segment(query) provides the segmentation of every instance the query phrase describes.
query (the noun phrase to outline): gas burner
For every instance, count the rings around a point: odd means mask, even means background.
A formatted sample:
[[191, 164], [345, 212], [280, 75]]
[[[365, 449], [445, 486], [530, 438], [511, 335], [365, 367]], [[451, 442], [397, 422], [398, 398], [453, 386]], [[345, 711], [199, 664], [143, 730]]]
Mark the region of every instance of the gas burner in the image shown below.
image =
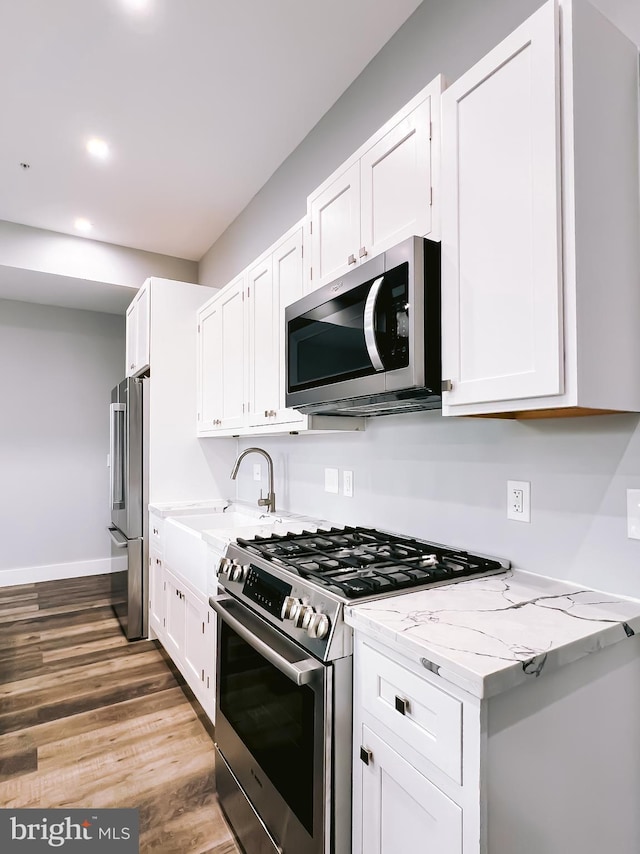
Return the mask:
[[456, 581], [466, 577], [503, 571], [508, 565], [493, 559], [475, 555], [448, 547], [371, 529], [346, 527], [341, 529], [318, 530], [315, 534], [306, 532], [238, 540], [238, 547], [288, 571], [343, 598], [350, 599], [381, 596], [409, 588]]

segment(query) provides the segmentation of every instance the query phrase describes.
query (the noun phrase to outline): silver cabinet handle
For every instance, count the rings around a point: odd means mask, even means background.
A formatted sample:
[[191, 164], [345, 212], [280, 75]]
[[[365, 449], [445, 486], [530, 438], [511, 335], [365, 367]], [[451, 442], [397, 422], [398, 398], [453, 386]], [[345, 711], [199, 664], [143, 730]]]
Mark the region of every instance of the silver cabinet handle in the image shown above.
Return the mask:
[[383, 281], [384, 277], [380, 276], [373, 283], [366, 300], [364, 314], [364, 327], [365, 341], [368, 353], [373, 366], [376, 371], [382, 371], [384, 368], [375, 340], [375, 330], [374, 328], [376, 304], [379, 291]]
[[354, 254], [352, 254], [348, 256], [348, 265], [350, 265], [355, 264], [357, 259], [356, 258]]
[[409, 701], [405, 698], [395, 695], [395, 709], [404, 716], [409, 709]]
[[359, 258], [366, 257], [368, 253], [365, 247], [363, 246], [362, 246], [359, 251]]
[[369, 765], [373, 759], [373, 755], [371, 750], [361, 745], [360, 752], [360, 759], [365, 765]]

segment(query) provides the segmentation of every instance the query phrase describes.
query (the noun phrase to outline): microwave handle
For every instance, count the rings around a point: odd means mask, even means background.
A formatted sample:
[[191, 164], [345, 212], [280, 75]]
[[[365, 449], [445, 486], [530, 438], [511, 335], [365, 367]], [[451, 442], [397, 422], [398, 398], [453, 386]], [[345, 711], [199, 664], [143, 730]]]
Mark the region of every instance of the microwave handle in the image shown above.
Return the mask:
[[375, 331], [374, 327], [376, 306], [378, 294], [384, 278], [385, 277], [381, 276], [373, 282], [366, 300], [364, 312], [364, 329], [365, 341], [368, 353], [373, 366], [376, 371], [382, 371], [384, 368], [375, 340]]

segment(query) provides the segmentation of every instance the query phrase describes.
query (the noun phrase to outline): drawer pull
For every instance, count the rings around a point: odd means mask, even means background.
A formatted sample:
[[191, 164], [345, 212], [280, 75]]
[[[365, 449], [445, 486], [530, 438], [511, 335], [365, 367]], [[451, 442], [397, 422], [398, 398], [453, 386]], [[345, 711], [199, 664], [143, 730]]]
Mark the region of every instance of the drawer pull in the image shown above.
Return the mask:
[[395, 709], [404, 716], [408, 712], [409, 708], [409, 701], [405, 698], [400, 697], [396, 695], [395, 700]]
[[360, 752], [360, 759], [365, 765], [369, 765], [373, 759], [373, 755], [371, 750], [361, 745]]

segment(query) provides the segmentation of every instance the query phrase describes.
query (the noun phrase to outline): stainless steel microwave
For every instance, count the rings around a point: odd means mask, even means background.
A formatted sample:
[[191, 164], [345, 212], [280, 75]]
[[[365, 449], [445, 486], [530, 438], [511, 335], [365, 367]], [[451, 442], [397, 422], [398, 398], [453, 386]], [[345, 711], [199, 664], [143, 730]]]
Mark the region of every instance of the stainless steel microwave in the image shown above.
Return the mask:
[[380, 415], [437, 408], [441, 406], [440, 273], [440, 243], [413, 236], [339, 278], [286, 307], [286, 405], [308, 413], [351, 415]]

